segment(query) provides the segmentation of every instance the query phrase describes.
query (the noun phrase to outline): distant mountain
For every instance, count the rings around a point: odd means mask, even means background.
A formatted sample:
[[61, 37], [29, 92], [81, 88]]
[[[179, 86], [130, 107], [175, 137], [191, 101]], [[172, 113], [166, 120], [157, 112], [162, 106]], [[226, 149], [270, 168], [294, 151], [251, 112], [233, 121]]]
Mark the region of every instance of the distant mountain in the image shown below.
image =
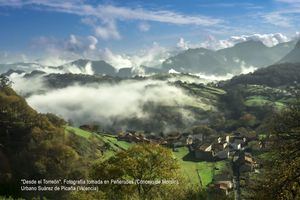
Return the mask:
[[[292, 63], [300, 62], [300, 58], [298, 56], [300, 52], [300, 43], [295, 48], [296, 41], [281, 43], [273, 47], [268, 47], [259, 41], [247, 41], [245, 42], [239, 43], [232, 47], [215, 51], [203, 48], [189, 49], [167, 59], [163, 62], [161, 67], [151, 67], [141, 66], [141, 67], [147, 75], [154, 74], [169, 73], [167, 72], [172, 69], [178, 72], [196, 74], [198, 73], [210, 75], [224, 75], [228, 73], [237, 74], [242, 72], [242, 67], [247, 68], [247, 67], [262, 68], [277, 63], [291, 62]], [[123, 68], [117, 71], [115, 67], [102, 60], [97, 61], [85, 59], [80, 59], [55, 67], [49, 66], [45, 66], [35, 63], [24, 63], [0, 64], [0, 74], [8, 71], [9, 70], [20, 70], [29, 73], [32, 71], [37, 70], [44, 71], [48, 73], [77, 73], [114, 76], [123, 77], [131, 77], [135, 75], [131, 68]]]
[[273, 64], [279, 60], [289, 52], [294, 46], [293, 42], [282, 44], [277, 45], [273, 47], [268, 47], [264, 45], [261, 41], [248, 41], [239, 43], [234, 46], [230, 48], [222, 49], [217, 52], [225, 57], [227, 61], [227, 63], [233, 65], [231, 66], [239, 67], [242, 61], [247, 66], [253, 66], [257, 68], [265, 67]]
[[196, 73], [205, 72], [211, 74], [223, 74], [227, 72], [226, 60], [216, 52], [214, 51], [203, 48], [200, 48], [196, 49], [189, 49], [175, 56], [170, 58], [163, 62], [162, 67], [164, 70], [168, 70], [173, 69], [179, 72], [190, 73]]
[[6, 71], [8, 72], [2, 73], [2, 75], [7, 76], [9, 76], [14, 73], [19, 74], [21, 74], [25, 72], [21, 70], [8, 69], [10, 70]]
[[162, 68], [148, 67], [143, 65], [141, 66], [140, 67], [144, 70], [145, 74], [151, 74], [149, 75], [153, 74], [157, 74], [166, 73], [169, 71], [167, 70], [169, 69], [165, 68], [166, 69]]
[[132, 68], [123, 68], [119, 69], [119, 70], [116, 75], [116, 76], [125, 78], [126, 77], [131, 77], [135, 74], [132, 72]]
[[90, 63], [91, 70], [96, 74], [108, 75], [112, 76], [116, 75], [116, 71], [114, 67], [111, 65], [102, 60], [97, 61], [93, 61], [85, 59], [79, 59], [72, 62], [71, 62], [58, 67], [61, 67], [64, 71], [68, 71], [72, 72], [70, 69], [73, 65], [77, 67], [81, 70], [84, 71], [88, 71], [89, 69], [89, 65]]
[[46, 72], [38, 70], [35, 70], [31, 72], [24, 75], [24, 78], [29, 78], [42, 75], [46, 74]]
[[270, 60], [270, 56], [266, 54], [270, 53], [268, 52], [269, 48], [259, 41], [248, 41], [240, 43], [239, 43], [232, 47], [224, 49], [219, 50], [217, 53], [218, 53], [226, 58], [226, 62], [232, 65], [237, 67], [241, 61], [245, 62], [245, 64], [250, 65], [254, 65], [252, 66], [259, 67], [264, 66], [269, 64], [273, 62], [271, 61]]
[[[293, 40], [288, 42], [278, 44], [278, 45], [271, 47], [272, 51], [278, 55], [282, 55], [280, 56], [283, 57], [289, 53], [289, 52], [293, 50], [297, 42], [297, 40]], [[278, 57], [277, 59], [279, 59]]]
[[[40, 64], [34, 63], [22, 63], [4, 64], [0, 64], [0, 74], [4, 74], [9, 76], [10, 74], [24, 72], [28, 73], [28, 76], [33, 76], [39, 73], [44, 71], [49, 73], [73, 73], [77, 74], [78, 73], [87, 74], [104, 75], [124, 77], [132, 77], [133, 75], [131, 68], [123, 68], [118, 71], [111, 65], [102, 60], [95, 61], [86, 59], [79, 59], [56, 67], [50, 66], [44, 66]], [[32, 71], [34, 73], [29, 75]]]
[[18, 71], [20, 70], [26, 72], [31, 72], [31, 71], [41, 67], [41, 65], [37, 63], [25, 63], [19, 62], [21, 63], [4, 64], [0, 64], [0, 74], [3, 73], [4, 73], [10, 70], [14, 70]]
[[300, 63], [300, 39], [295, 46], [296, 47], [283, 58], [278, 62], [281, 63]]
[[43, 77], [44, 82], [48, 87], [53, 88], [62, 88], [70, 86], [76, 84], [82, 85], [94, 83], [116, 83], [118, 82], [122, 79], [118, 77], [105, 76], [99, 75], [95, 75], [75, 74], [67, 73], [65, 74], [49, 74]]
[[217, 74], [222, 75], [228, 73], [232, 73], [236, 74], [241, 72], [241, 67], [249, 67], [251, 66], [257, 68], [265, 67], [273, 64], [277, 62], [283, 57], [290, 51], [294, 48], [295, 41], [284, 43], [279, 44], [273, 47], [269, 47], [265, 46], [262, 42], [258, 41], [248, 41], [239, 43], [232, 47], [214, 51], [202, 48], [194, 49], [189, 49], [175, 56], [168, 59], [162, 64], [162, 68], [166, 71], [172, 69], [181, 72], [192, 73], [196, 73]]

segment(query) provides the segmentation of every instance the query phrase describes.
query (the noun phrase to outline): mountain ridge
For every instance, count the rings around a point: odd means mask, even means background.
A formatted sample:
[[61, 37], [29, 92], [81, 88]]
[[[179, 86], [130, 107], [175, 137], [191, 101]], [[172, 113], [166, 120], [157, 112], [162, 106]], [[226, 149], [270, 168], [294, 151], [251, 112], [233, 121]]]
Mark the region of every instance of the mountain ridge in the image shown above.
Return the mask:
[[300, 39], [296, 44], [293, 50], [291, 51], [278, 62], [280, 63], [300, 63]]
[[[234, 74], [238, 74], [242, 72], [242, 68], [246, 68], [250, 67], [255, 68], [259, 68], [266, 67], [275, 63], [281, 62], [286, 62], [286, 59], [294, 61], [294, 57], [298, 61], [295, 55], [292, 55], [293, 59], [286, 56], [293, 54], [292, 53], [294, 46], [298, 48], [300, 44], [295, 45], [296, 41], [281, 43], [272, 47], [268, 47], [260, 41], [249, 41], [238, 43], [231, 47], [214, 51], [209, 49], [203, 48], [188, 49], [166, 59], [160, 67], [139, 66], [144, 70], [145, 74], [166, 73], [172, 69], [179, 72], [196, 74], [199, 73], [211, 75], [225, 75], [229, 73]], [[76, 73], [93, 74], [126, 77], [130, 77], [136, 74], [129, 68], [122, 68], [118, 70], [112, 65], [103, 60], [78, 59], [73, 61], [66, 63], [56, 67], [50, 66], [46, 66], [36, 63], [24, 63], [0, 64], [0, 73], [6, 73], [9, 69], [16, 70], [21, 70], [28, 72], [35, 70], [39, 70], [44, 71], [45, 68], [51, 71], [61, 71], [64, 73]]]
[[250, 67], [259, 68], [266, 67], [275, 63], [287, 54], [293, 49], [295, 41], [293, 41], [282, 43], [272, 47], [268, 47], [260, 41], [252, 41], [248, 41], [235, 44], [233, 47], [226, 48], [215, 51], [201, 48], [193, 49], [189, 49], [177, 55], [170, 58], [163, 62], [162, 67], [164, 71], [168, 70], [173, 69], [180, 72], [199, 73], [215, 74], [222, 75], [229, 73], [235, 74], [240, 73], [243, 67]]

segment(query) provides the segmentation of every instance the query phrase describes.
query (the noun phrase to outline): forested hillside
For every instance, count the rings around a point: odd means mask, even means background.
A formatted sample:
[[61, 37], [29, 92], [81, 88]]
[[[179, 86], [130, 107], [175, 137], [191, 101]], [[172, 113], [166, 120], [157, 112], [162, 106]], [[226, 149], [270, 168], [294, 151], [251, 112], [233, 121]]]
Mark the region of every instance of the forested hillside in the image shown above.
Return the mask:
[[[0, 160], [1, 166], [0, 175], [1, 179], [0, 195], [4, 195], [21, 196], [20, 189], [20, 181], [22, 178], [27, 179], [37, 179], [41, 178], [52, 179], [59, 177], [73, 178], [78, 177], [85, 177], [87, 174], [87, 167], [90, 161], [89, 156], [96, 158], [102, 154], [92, 144], [92, 140], [88, 146], [91, 151], [90, 155], [86, 154], [82, 154], [79, 150], [80, 146], [75, 142], [79, 140], [77, 135], [71, 134], [66, 134], [63, 126], [65, 122], [54, 115], [50, 114], [40, 114], [27, 105], [26, 101], [15, 93], [7, 84], [6, 80], [2, 78], [2, 82], [0, 88], [0, 149]], [[97, 141], [101, 147], [104, 144], [99, 141]], [[27, 194], [30, 196], [33, 194]]]
[[224, 84], [229, 86], [231, 85], [244, 84], [249, 84], [264, 85], [272, 87], [276, 87], [288, 85], [294, 85], [299, 83], [300, 81], [300, 64], [298, 63], [285, 63], [283, 64], [277, 64], [270, 66], [266, 68], [259, 69], [255, 72], [243, 75], [241, 75], [234, 77], [226, 83]]
[[[172, 199], [176, 196], [177, 199], [195, 199], [206, 194], [202, 191], [187, 186], [185, 178], [179, 175], [180, 166], [177, 161], [173, 159], [173, 155], [169, 149], [151, 144], [135, 145], [128, 149], [111, 142], [111, 139], [101, 137], [96, 134], [82, 131], [79, 133], [73, 128], [65, 128], [66, 122], [52, 114], [40, 114], [27, 105], [26, 101], [14, 92], [10, 87], [9, 80], [1, 76], [0, 97], [0, 197], [26, 198], [73, 199], [141, 199], [150, 196], [156, 199]], [[120, 185], [101, 187], [99, 192], [76, 192], [64, 191], [57, 193], [49, 192], [25, 192], [20, 190], [22, 179], [33, 180], [43, 179], [50, 180], [60, 178], [69, 180], [88, 179], [134, 179], [175, 179], [181, 183], [172, 186], [148, 185]], [[162, 162], [166, 163], [161, 166]]]

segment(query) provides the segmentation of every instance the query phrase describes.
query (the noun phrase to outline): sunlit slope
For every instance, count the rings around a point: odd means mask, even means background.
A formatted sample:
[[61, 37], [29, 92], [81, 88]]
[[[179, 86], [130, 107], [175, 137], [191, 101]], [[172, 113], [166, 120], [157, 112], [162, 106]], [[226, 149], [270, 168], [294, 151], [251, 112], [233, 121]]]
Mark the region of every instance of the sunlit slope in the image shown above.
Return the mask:
[[274, 88], [266, 86], [260, 85], [247, 85], [247, 86], [245, 90], [245, 102], [244, 102], [247, 107], [256, 107], [269, 106], [273, 106], [276, 108], [280, 109], [286, 107], [288, 104], [294, 100], [294, 98], [290, 91], [286, 90], [286, 88]]

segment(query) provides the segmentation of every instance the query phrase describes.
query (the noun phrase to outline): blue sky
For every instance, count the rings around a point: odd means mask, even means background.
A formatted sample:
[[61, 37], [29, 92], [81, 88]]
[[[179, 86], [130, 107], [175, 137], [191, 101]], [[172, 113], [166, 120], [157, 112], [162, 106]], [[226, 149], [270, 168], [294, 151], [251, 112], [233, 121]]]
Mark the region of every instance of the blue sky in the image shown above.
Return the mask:
[[21, 54], [28, 57], [38, 57], [45, 53], [50, 54], [54, 52], [82, 55], [93, 54], [100, 54], [109, 51], [119, 54], [132, 54], [157, 45], [166, 48], [178, 45], [178, 39], [183, 38], [182, 42], [188, 44], [200, 44], [209, 40], [225, 40], [233, 36], [282, 33], [285, 37], [293, 37], [299, 30], [300, 0], [234, 0], [230, 1], [218, 0], [154, 0], [150, 1], [118, 0], [67, 0], [63, 1], [57, 0], [0, 0], [0, 58], [12, 54]]

